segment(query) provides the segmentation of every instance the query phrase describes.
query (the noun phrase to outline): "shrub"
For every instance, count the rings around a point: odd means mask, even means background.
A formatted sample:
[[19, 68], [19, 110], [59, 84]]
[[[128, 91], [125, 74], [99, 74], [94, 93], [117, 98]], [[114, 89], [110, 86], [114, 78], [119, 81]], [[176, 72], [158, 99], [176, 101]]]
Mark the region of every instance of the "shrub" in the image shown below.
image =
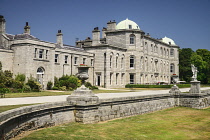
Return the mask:
[[9, 93], [10, 91], [10, 89], [8, 88], [0, 88], [0, 93]]
[[5, 70], [4, 73], [5, 76], [11, 78], [12, 78], [13, 74], [10, 70]]
[[32, 91], [37, 91], [37, 92], [41, 91], [41, 85], [37, 82], [31, 79], [30, 78], [26, 84], [27, 85], [29, 85]]
[[0, 60], [0, 72], [2, 69], [2, 64]]
[[52, 86], [52, 90], [58, 90], [59, 88], [54, 86], [53, 88]]
[[93, 87], [92, 85], [91, 90], [98, 90], [98, 87], [94, 86]]
[[84, 86], [85, 84], [85, 87], [89, 88], [93, 86], [92, 85], [90, 82], [85, 82]]
[[60, 83], [58, 78], [56, 77], [54, 77], [54, 86], [56, 87], [60, 87]]
[[59, 87], [59, 90], [66, 91], [66, 86], [61, 86], [63, 87]]
[[4, 83], [5, 86], [8, 87], [12, 87], [12, 86], [14, 82], [14, 80], [12, 78], [6, 77]]
[[23, 89], [24, 92], [30, 92], [31, 90], [30, 86], [28, 85], [24, 85], [22, 89]]
[[[124, 87], [127, 88], [170, 88], [174, 85], [146, 85], [132, 84], [128, 84]], [[183, 88], [190, 87], [190, 84], [178, 84], [176, 85], [180, 88]]]
[[79, 85], [78, 81], [80, 80], [77, 78], [78, 77], [65, 75], [60, 78], [59, 79], [59, 86], [66, 86], [66, 90], [67, 88], [69, 91], [70, 87], [72, 89], [76, 89]]
[[16, 74], [15, 80], [18, 81], [23, 82], [24, 83], [26, 78], [24, 74], [18, 74], [17, 76]]
[[50, 80], [47, 84], [47, 89], [50, 90], [52, 89], [52, 86], [53, 84]]
[[22, 89], [24, 85], [24, 83], [20, 81], [13, 81], [12, 86], [13, 88]]
[[89, 88], [91, 90], [95, 90], [99, 88], [95, 86], [91, 86], [93, 85], [89, 82], [85, 82], [85, 87]]

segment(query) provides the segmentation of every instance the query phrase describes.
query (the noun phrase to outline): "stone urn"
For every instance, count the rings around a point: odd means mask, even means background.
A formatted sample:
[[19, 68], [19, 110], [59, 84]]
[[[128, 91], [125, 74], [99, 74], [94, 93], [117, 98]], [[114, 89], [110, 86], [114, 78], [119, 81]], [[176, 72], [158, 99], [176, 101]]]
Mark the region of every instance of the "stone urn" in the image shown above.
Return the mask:
[[89, 67], [85, 65], [80, 65], [78, 68], [78, 72], [77, 77], [82, 81], [82, 85], [84, 85], [86, 79], [87, 80], [89, 78], [88, 71]]
[[[172, 76], [172, 81], [174, 85], [172, 86], [169, 92], [170, 93], [175, 95], [179, 95], [181, 92], [176, 84], [178, 83], [179, 77], [178, 75], [174, 74]], [[176, 104], [178, 105], [179, 103]], [[176, 101], [178, 102], [180, 101]]]
[[174, 85], [175, 87], [177, 83], [178, 83], [179, 77], [178, 75], [177, 75], [172, 75], [172, 81]]

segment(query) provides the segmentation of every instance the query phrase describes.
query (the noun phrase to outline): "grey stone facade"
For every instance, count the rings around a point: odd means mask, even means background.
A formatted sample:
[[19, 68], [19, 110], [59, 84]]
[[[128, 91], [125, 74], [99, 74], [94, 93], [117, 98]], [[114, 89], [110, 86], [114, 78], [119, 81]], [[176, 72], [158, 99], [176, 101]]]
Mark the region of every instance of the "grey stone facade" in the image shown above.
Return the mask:
[[152, 38], [148, 33], [146, 36], [144, 31], [140, 30], [139, 26], [134, 22], [127, 19], [117, 24], [115, 21], [109, 21], [107, 24], [107, 28], [102, 28], [102, 39], [100, 36], [100, 32], [98, 27], [94, 28], [92, 32], [92, 41], [89, 36], [86, 40], [76, 41], [77, 47], [81, 47], [90, 52], [95, 54], [95, 68], [94, 70], [95, 84], [99, 86], [103, 86], [109, 88], [123, 87], [127, 84], [131, 83], [132, 84], [150, 84], [167, 83], [171, 83], [171, 75], [175, 74], [178, 75], [179, 73], [178, 68], [179, 61], [179, 57], [178, 50], [179, 46], [176, 45], [172, 39], [166, 37], [161, 39], [156, 39]]
[[179, 62], [178, 59], [178, 50], [179, 46], [176, 45], [172, 39], [166, 37], [161, 39], [155, 39], [141, 30], [135, 22], [127, 19], [117, 24], [114, 20], [107, 23], [107, 28], [102, 28], [102, 38], [100, 35], [100, 31], [97, 26], [92, 32], [92, 39], [89, 37], [82, 41], [77, 41], [75, 46], [65, 45], [63, 42], [63, 35], [60, 29], [58, 30], [56, 43], [54, 43], [43, 41], [35, 37], [30, 34], [30, 27], [27, 22], [23, 34], [13, 35], [6, 33], [6, 21], [3, 16], [0, 16], [0, 60], [3, 66], [3, 70], [11, 70], [16, 76], [18, 73], [25, 74], [28, 79], [31, 76], [38, 79], [45, 90], [48, 81], [54, 81], [54, 76], [59, 77], [65, 74], [72, 75], [76, 74], [78, 71], [77, 66], [83, 63], [91, 67], [89, 70], [89, 80], [93, 85], [100, 86], [107, 88], [116, 88], [123, 87], [127, 84], [147, 84], [170, 83], [172, 74], [179, 74], [178, 67]]
[[57, 43], [53, 43], [40, 40], [30, 34], [30, 28], [27, 22], [24, 28], [24, 34], [12, 35], [6, 33], [5, 27], [6, 21], [2, 15], [0, 18], [0, 62], [1, 60], [3, 70], [11, 70], [15, 75], [20, 74], [25, 74], [27, 79], [31, 77], [37, 78], [38, 82], [42, 85], [43, 89], [46, 89], [48, 80], [54, 82], [54, 76], [59, 77], [66, 74], [70, 75], [74, 75], [78, 73], [77, 67], [81, 64], [90, 65], [89, 74], [89, 82], [93, 83], [93, 66], [94, 54], [90, 53], [86, 51], [82, 48], [77, 47], [63, 44], [63, 42], [61, 30], [58, 31], [57, 38]]

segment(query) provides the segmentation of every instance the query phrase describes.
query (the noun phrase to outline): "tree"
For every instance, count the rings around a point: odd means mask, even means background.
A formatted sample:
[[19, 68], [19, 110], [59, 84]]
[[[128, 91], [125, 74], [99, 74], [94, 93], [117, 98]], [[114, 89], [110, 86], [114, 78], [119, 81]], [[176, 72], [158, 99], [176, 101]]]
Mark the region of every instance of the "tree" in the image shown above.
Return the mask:
[[182, 48], [184, 49], [180, 49], [179, 52], [179, 76], [180, 80], [188, 82], [192, 81], [191, 80], [192, 75], [191, 66], [191, 57], [194, 52], [191, 48]]

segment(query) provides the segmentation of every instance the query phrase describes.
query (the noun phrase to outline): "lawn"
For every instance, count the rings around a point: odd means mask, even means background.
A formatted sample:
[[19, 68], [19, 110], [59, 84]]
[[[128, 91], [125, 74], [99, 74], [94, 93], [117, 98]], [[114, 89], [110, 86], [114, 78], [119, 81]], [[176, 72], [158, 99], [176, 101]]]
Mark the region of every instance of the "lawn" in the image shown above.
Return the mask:
[[[10, 98], [25, 97], [32, 97], [45, 96], [49, 96], [64, 95], [69, 95], [74, 91], [58, 91], [54, 90], [56, 91], [45, 91], [37, 92], [21, 93], [9, 93], [5, 94], [5, 98]], [[114, 93], [125, 92], [129, 92], [134, 90], [127, 90], [129, 89], [125, 90], [121, 89], [122, 90], [118, 89], [120, 90], [93, 90], [94, 95], [95, 94], [100, 93]]]
[[146, 114], [120, 119], [94, 124], [89, 124], [71, 123], [59, 126], [52, 127], [36, 131], [23, 138], [22, 140], [59, 140], [73, 140], [77, 139], [86, 140], [103, 140], [101, 139], [110, 140], [129, 140], [133, 139], [150, 140], [187, 140], [191, 139], [208, 140], [210, 139], [210, 108], [204, 110], [200, 110], [182, 107], [173, 108]]

